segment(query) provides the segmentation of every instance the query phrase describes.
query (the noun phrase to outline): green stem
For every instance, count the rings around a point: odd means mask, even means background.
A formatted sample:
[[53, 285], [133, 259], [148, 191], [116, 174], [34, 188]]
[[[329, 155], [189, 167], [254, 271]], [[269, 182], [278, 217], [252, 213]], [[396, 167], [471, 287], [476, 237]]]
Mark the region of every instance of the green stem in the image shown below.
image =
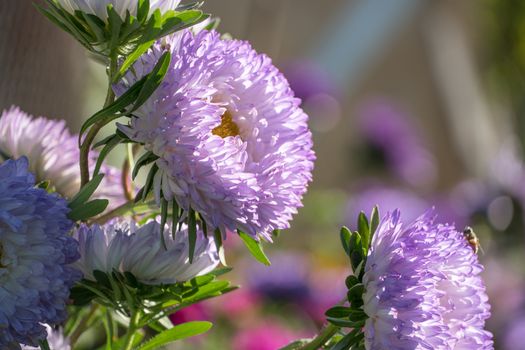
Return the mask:
[[[84, 140], [80, 148], [80, 166], [81, 184], [81, 188], [85, 186], [89, 182], [90, 178], [89, 163], [89, 153], [92, 144], [96, 136], [100, 130], [105, 124], [105, 120], [103, 120], [96, 123], [91, 127]], [[115, 95], [112, 88], [112, 83], [113, 77], [118, 67], [118, 59], [116, 55], [113, 55], [108, 69], [108, 89], [103, 109], [107, 107], [115, 101]]]
[[330, 323], [322, 329], [318, 336], [311, 341], [298, 349], [300, 350], [317, 350], [327, 343], [339, 330], [341, 328]]
[[94, 316], [95, 316], [98, 309], [98, 305], [96, 304], [92, 304], [89, 313], [84, 317], [82, 319], [79, 324], [74, 330], [70, 337], [69, 336], [71, 346], [73, 347], [83, 333], [91, 322]]
[[132, 350], [133, 346], [133, 343], [136, 335], [136, 331], [139, 329], [138, 324], [139, 326], [141, 315], [141, 310], [137, 310], [132, 313], [130, 321], [130, 324], [125, 337], [124, 348], [124, 350]]

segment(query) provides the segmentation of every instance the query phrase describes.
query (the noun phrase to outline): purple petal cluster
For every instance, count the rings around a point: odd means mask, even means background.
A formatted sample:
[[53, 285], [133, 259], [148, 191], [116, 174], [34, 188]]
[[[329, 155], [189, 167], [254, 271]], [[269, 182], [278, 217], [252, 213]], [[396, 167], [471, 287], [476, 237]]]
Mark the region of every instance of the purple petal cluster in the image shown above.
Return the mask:
[[[8, 110], [4, 111], [0, 117], [0, 163], [7, 158], [17, 158], [25, 156], [29, 159], [29, 170], [35, 174], [37, 182], [48, 180], [53, 188], [60, 194], [66, 198], [72, 198], [80, 188], [80, 180], [78, 135], [72, 135], [66, 126], [64, 120], [50, 120], [43, 117], [33, 117], [23, 112], [17, 107], [13, 107]], [[120, 184], [121, 171], [108, 165], [103, 165], [101, 172], [106, 174], [94, 197], [109, 199], [111, 208], [124, 202], [123, 190]], [[91, 168], [93, 169], [98, 156], [98, 152], [91, 152], [90, 156]]]
[[52, 195], [41, 189], [35, 188], [34, 176], [28, 172], [28, 158], [21, 158], [15, 161], [9, 160], [0, 165], [0, 328], [0, 349], [20, 349], [20, 343], [36, 347], [39, 341], [45, 339], [47, 335], [46, 329], [41, 323], [58, 324], [66, 319], [66, 302], [69, 296], [70, 287], [81, 278], [81, 272], [68, 265], [79, 259], [78, 243], [67, 234], [74, 224], [67, 218], [68, 209], [66, 201], [56, 195]]
[[400, 212], [397, 210], [383, 218], [373, 238], [366, 264], [363, 280], [366, 291], [364, 295], [364, 310], [368, 317], [364, 328], [366, 349], [493, 349], [492, 334], [484, 330], [485, 321], [490, 315], [490, 308], [484, 285], [480, 276], [483, 269], [473, 251], [461, 233], [452, 226], [435, 223], [431, 213], [427, 213], [405, 227], [400, 220]]
[[209, 228], [219, 228], [223, 233], [239, 229], [251, 235], [271, 240], [271, 231], [288, 228], [292, 216], [301, 205], [302, 197], [312, 177], [314, 154], [312, 150], [312, 137], [307, 124], [307, 115], [299, 108], [300, 100], [295, 97], [287, 81], [266, 55], [259, 54], [246, 42], [235, 40], [222, 40], [217, 32], [203, 31], [197, 34], [186, 31], [167, 38], [157, 44], [134, 65], [134, 73], [127, 74], [127, 83], [116, 87], [117, 93], [121, 94], [142, 76], [151, 70], [163, 52], [168, 49], [172, 52], [172, 62], [164, 81], [149, 100], [135, 114], [129, 125], [119, 127], [134, 141], [144, 143], [147, 150], [160, 157], [156, 162], [159, 169], [154, 180], [154, 189], [157, 199], [176, 200], [184, 210], [192, 208], [201, 214]]

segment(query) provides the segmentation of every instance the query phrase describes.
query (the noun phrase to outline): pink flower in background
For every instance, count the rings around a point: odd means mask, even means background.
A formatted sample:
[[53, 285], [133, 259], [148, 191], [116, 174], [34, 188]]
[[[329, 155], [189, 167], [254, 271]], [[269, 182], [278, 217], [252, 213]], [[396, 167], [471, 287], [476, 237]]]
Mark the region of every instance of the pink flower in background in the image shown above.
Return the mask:
[[301, 336], [278, 325], [268, 324], [264, 324], [256, 327], [240, 331], [234, 338], [232, 342], [232, 350], [276, 350], [302, 337]]
[[197, 303], [199, 304], [194, 304], [184, 308], [170, 315], [169, 314], [169, 318], [174, 325], [177, 325], [193, 321], [208, 321], [212, 319], [210, 311], [205, 303]]

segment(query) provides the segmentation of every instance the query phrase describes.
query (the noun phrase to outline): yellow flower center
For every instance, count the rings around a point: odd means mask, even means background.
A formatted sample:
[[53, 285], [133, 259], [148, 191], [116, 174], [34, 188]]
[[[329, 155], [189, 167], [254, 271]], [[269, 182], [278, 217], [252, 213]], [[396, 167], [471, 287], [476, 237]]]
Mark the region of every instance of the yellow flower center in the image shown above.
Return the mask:
[[229, 136], [233, 136], [234, 137], [240, 134], [238, 125], [234, 122], [232, 117], [228, 110], [226, 111], [221, 118], [221, 124], [213, 129], [212, 130], [212, 134], [225, 138]]

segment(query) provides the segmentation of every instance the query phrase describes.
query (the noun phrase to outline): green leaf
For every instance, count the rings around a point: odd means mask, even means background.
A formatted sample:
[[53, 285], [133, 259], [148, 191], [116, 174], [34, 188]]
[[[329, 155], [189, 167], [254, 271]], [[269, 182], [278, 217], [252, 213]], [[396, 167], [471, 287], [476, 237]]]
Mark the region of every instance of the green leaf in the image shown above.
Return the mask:
[[325, 312], [326, 317], [338, 318], [342, 318], [347, 317], [350, 313], [350, 309], [349, 307], [341, 306], [336, 306], [329, 309]]
[[350, 247], [350, 241], [352, 234], [348, 228], [343, 226], [340, 231], [340, 237], [343, 248], [348, 256], [350, 256], [351, 252]]
[[358, 232], [360, 233], [361, 237], [362, 247], [363, 253], [367, 253], [370, 240], [370, 228], [368, 220], [364, 212], [360, 212], [358, 216]]
[[217, 250], [219, 254], [219, 258], [222, 265], [227, 266], [226, 258], [225, 257], [225, 253], [223, 245], [223, 239], [222, 234], [219, 228], [214, 229], [214, 240]]
[[345, 350], [350, 349], [353, 343], [354, 345], [354, 340], [355, 334], [352, 332], [346, 335], [333, 347], [329, 350]]
[[174, 240], [176, 235], [176, 230], [177, 224], [180, 218], [180, 208], [175, 198], [172, 201], [172, 236]]
[[302, 349], [305, 345], [309, 344], [312, 340], [313, 339], [299, 339], [283, 347], [278, 350], [298, 350]]
[[135, 110], [141, 106], [149, 98], [162, 82], [170, 65], [171, 59], [171, 53], [167, 51], [160, 58], [151, 72], [147, 76], [147, 78], [143, 85], [141, 90], [131, 110]]
[[342, 327], [355, 328], [364, 326], [365, 321], [354, 322], [347, 319], [346, 319], [327, 317], [327, 321], [339, 327]]
[[175, 341], [191, 337], [202, 334], [206, 332], [212, 327], [212, 323], [203, 321], [194, 321], [175, 326], [157, 335], [139, 347], [140, 350], [151, 350], [158, 349], [159, 347]]
[[136, 163], [132, 172], [132, 179], [134, 180], [142, 167], [149, 164], [154, 161], [155, 161], [160, 158], [153, 153], [151, 152], [146, 152], [138, 159]]
[[194, 255], [196, 244], [197, 237], [196, 216], [195, 211], [190, 207], [188, 215], [188, 228], [189, 250], [189, 261], [191, 265], [193, 262]]
[[379, 225], [379, 221], [380, 219], [378, 206], [375, 206], [372, 211], [370, 218], [370, 239], [372, 239], [372, 237], [376, 230]]
[[40, 346], [40, 349], [43, 350], [51, 350], [48, 342], [47, 339], [45, 339], [39, 342]]
[[107, 142], [103, 149], [100, 152], [98, 156], [95, 168], [93, 173], [95, 176], [98, 175], [102, 166], [103, 162], [107, 156], [117, 145], [121, 143], [122, 139], [116, 134], [114, 134], [111, 139]]
[[[165, 240], [164, 234], [166, 222], [167, 222], [168, 210], [168, 202], [163, 197], [161, 200], [161, 213], [160, 234], [160, 238], [162, 243], [165, 250], [167, 250], [167, 246]], [[191, 259], [190, 257], [190, 261], [191, 263]]]
[[114, 76], [113, 81], [115, 82], [122, 78], [130, 68], [137, 60], [139, 58], [154, 44], [155, 40], [150, 40], [141, 44], [130, 54], [126, 58], [122, 64], [117, 74]]
[[108, 207], [109, 201], [105, 199], [97, 199], [86, 203], [74, 209], [69, 213], [68, 217], [73, 221], [84, 221], [90, 218], [100, 214]]
[[140, 192], [137, 195], [136, 201], [140, 200], [141, 198], [144, 202], [145, 201], [147, 197], [153, 186], [154, 177], [159, 169], [157, 165], [155, 164], [154, 163], [150, 170], [144, 186]]
[[140, 23], [144, 23], [147, 19], [149, 13], [150, 7], [150, 1], [148, 0], [138, 0], [137, 13], [137, 18]]
[[147, 77], [147, 76], [139, 80], [109, 106], [99, 111], [92, 116], [82, 125], [79, 136], [79, 145], [81, 144], [81, 140], [82, 136], [89, 127], [100, 121], [104, 120], [108, 123], [112, 120], [123, 116], [117, 113], [123, 110], [130, 105], [135, 102], [139, 95], [143, 85]]
[[108, 4], [107, 7], [108, 20], [109, 30], [111, 34], [110, 39], [109, 45], [110, 51], [110, 55], [114, 55], [116, 52], [119, 45], [120, 31], [123, 24], [124, 24], [121, 17], [115, 10], [112, 4]]
[[345, 283], [348, 289], [352, 288], [354, 285], [360, 282], [358, 278], [357, 277], [353, 275], [350, 275], [346, 278]]
[[258, 261], [263, 264], [267, 266], [271, 266], [271, 263], [265, 254], [262, 247], [260, 242], [255, 240], [255, 239], [242, 231], [238, 230], [238, 234], [253, 257]]
[[72, 210], [76, 209], [82, 205], [89, 200], [96, 190], [104, 177], [104, 174], [98, 174], [91, 179], [69, 202], [69, 206]]

